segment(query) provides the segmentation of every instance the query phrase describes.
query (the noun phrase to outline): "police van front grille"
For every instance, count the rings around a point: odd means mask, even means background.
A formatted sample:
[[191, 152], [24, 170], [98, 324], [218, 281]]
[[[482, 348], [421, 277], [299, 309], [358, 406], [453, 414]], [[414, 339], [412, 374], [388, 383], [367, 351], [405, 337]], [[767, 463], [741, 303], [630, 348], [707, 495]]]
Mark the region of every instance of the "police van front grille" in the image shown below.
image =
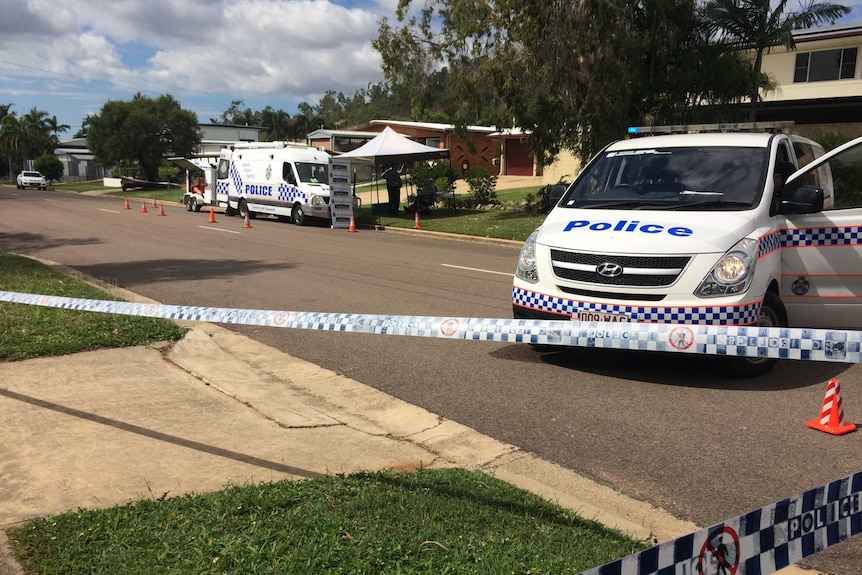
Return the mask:
[[[675, 282], [690, 260], [690, 256], [630, 256], [587, 253], [551, 249], [551, 261], [554, 273], [560, 279], [592, 284], [623, 286], [658, 287], [670, 285]], [[600, 266], [620, 268], [619, 273], [599, 274]]]

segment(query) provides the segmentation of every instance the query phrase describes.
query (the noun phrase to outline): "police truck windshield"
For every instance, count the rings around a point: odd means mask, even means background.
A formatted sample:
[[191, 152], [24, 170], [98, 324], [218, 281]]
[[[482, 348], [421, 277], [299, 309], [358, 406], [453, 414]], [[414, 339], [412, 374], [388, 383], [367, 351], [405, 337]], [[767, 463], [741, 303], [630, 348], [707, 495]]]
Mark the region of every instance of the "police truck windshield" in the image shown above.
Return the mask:
[[605, 152], [588, 166], [569, 189], [559, 205], [572, 208], [690, 210], [715, 209], [740, 210], [751, 209], [759, 203], [768, 159], [768, 150], [764, 148], [730, 147], [702, 147], [694, 148], [639, 149]]
[[304, 162], [296, 162], [296, 168], [301, 182], [327, 184], [329, 183], [329, 166], [325, 164], [321, 164]]

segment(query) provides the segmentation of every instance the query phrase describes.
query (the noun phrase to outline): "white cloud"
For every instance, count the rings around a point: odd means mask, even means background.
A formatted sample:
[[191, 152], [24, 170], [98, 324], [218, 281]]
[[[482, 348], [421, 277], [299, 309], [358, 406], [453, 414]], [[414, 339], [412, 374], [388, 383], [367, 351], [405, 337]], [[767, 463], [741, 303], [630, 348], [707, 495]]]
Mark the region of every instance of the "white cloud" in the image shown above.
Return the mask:
[[[382, 80], [379, 55], [370, 48], [371, 39], [376, 37], [379, 18], [393, 13], [395, 0], [381, 2], [323, 0], [75, 0], [0, 0], [0, 72], [16, 88], [0, 88], [0, 103], [14, 103], [16, 112], [24, 112], [35, 106], [74, 126], [73, 132], [87, 113], [94, 113], [107, 99], [129, 99], [137, 90], [151, 96], [170, 92], [186, 108], [197, 111], [202, 122], [221, 113], [236, 98], [257, 110], [268, 104], [294, 114], [298, 101], [316, 102], [326, 90], [340, 91], [351, 97], [356, 90]], [[68, 109], [68, 116], [59, 118], [61, 109]]]

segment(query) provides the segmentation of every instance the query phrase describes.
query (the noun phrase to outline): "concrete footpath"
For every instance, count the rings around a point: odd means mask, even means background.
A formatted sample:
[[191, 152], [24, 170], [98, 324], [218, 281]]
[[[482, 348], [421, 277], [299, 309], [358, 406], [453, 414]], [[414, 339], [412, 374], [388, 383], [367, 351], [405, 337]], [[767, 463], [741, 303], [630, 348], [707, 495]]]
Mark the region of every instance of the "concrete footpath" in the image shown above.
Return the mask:
[[[0, 575], [23, 573], [9, 554], [5, 530], [28, 519], [83, 508], [104, 508], [135, 500], [218, 490], [225, 486], [368, 470], [458, 467], [479, 469], [637, 538], [662, 542], [697, 530], [697, 525], [679, 520], [643, 502], [632, 500], [539, 457], [310, 363], [298, 359], [213, 324], [179, 322], [193, 329], [181, 341], [171, 344], [104, 350], [0, 364]], [[131, 293], [113, 289], [129, 301], [150, 301]], [[781, 573], [807, 573], [793, 566]]]

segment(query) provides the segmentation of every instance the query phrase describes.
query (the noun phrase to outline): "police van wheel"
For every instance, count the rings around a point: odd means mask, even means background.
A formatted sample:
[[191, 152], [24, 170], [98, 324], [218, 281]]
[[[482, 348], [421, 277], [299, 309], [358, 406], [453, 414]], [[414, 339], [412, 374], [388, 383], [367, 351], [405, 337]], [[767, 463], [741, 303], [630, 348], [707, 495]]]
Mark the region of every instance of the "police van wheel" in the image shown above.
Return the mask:
[[193, 197], [189, 197], [185, 199], [185, 205], [186, 211], [191, 212], [195, 211], [194, 208], [194, 204], [196, 203]]
[[[738, 357], [730, 359], [727, 365], [732, 376], [739, 378], [747, 378], [758, 377], [765, 374], [775, 366], [778, 360], [773, 358]], [[767, 292], [760, 310], [757, 326], [766, 327], [785, 327], [787, 323], [787, 316], [785, 308], [780, 298], [774, 292]]]
[[291, 219], [293, 223], [299, 226], [303, 226], [306, 222], [306, 218], [304, 212], [299, 204], [294, 204], [291, 211]]
[[247, 214], [250, 220], [254, 215], [249, 211], [245, 200], [240, 200], [238, 206], [238, 214], [244, 219]]

